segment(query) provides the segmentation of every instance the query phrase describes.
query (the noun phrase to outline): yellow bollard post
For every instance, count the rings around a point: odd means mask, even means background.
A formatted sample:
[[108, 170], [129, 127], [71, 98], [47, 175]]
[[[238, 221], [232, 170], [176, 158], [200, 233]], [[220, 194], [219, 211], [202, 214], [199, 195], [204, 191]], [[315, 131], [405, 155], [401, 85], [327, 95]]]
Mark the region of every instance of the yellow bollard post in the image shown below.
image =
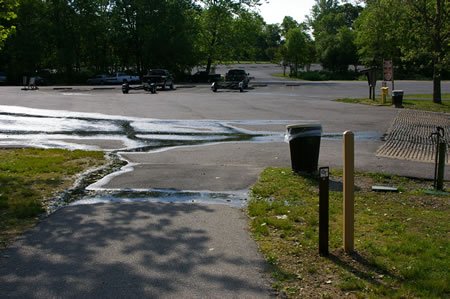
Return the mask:
[[382, 104], [385, 104], [386, 103], [386, 99], [388, 94], [389, 87], [381, 87], [382, 95]]
[[343, 179], [343, 193], [344, 197], [343, 202], [343, 240], [344, 250], [346, 253], [350, 253], [354, 251], [354, 134], [350, 131], [344, 131], [344, 138], [343, 148], [344, 156]]

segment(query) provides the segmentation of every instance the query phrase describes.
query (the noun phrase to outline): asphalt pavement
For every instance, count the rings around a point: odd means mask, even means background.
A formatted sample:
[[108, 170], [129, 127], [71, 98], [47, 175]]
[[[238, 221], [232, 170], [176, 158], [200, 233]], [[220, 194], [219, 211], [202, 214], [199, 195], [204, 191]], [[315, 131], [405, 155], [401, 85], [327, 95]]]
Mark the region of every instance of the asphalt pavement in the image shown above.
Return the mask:
[[[355, 165], [357, 170], [386, 172], [414, 177], [432, 178], [434, 164], [375, 156], [377, 149], [384, 143], [382, 139], [398, 112], [396, 108], [339, 103], [330, 100], [341, 97], [365, 97], [368, 92], [367, 82], [287, 82], [269, 75], [281, 69], [274, 65], [245, 65], [257, 84], [245, 92], [226, 90], [213, 93], [207, 85], [179, 86], [175, 91], [159, 91], [155, 95], [142, 91], [132, 91], [127, 95], [122, 94], [119, 87], [108, 89], [79, 86], [56, 90], [52, 87], [44, 87], [36, 91], [23, 91], [18, 87], [0, 87], [0, 119], [4, 128], [19, 123], [27, 125], [33, 135], [12, 135], [4, 130], [0, 136], [0, 145], [55, 146], [74, 148], [80, 146], [118, 152], [131, 163], [121, 171], [98, 182], [94, 187], [105, 190], [148, 190], [153, 189], [212, 192], [245, 191], [256, 181], [261, 170], [269, 166], [290, 167], [289, 146], [282, 140], [286, 124], [307, 121], [319, 121], [323, 127], [319, 165], [342, 168], [342, 133], [348, 129], [355, 133]], [[44, 219], [5, 251], [0, 252], [0, 297], [33, 298], [72, 297], [261, 298], [270, 296], [271, 282], [263, 259], [247, 230], [247, 218], [240, 209], [222, 205], [136, 201], [66, 206]], [[131, 149], [147, 138], [201, 138], [223, 138], [237, 132], [261, 137], [241, 140], [186, 143], [169, 142], [148, 152], [136, 152]], [[431, 82], [397, 81], [396, 88], [411, 94], [431, 93]], [[450, 92], [450, 82], [443, 82], [442, 92]], [[89, 133], [85, 137], [75, 134], [84, 130]]]

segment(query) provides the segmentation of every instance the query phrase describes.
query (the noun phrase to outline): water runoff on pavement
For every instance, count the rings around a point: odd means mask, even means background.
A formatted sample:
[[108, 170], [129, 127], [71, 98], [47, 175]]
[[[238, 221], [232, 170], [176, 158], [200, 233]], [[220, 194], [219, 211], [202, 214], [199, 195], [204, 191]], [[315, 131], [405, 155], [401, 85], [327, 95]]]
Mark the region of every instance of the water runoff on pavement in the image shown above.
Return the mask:
[[[239, 207], [246, 204], [247, 190], [228, 192], [189, 191], [150, 189], [105, 189], [98, 185], [98, 181], [106, 177], [120, 174], [127, 162], [121, 158], [121, 153], [155, 152], [183, 146], [194, 146], [230, 142], [257, 142], [261, 143], [284, 142], [286, 133], [280, 132], [242, 129], [245, 127], [269, 127], [273, 125], [285, 125], [297, 122], [292, 120], [167, 120], [105, 115], [97, 113], [82, 113], [66, 111], [48, 110], [9, 106], [0, 106], [0, 147], [23, 147], [75, 149], [88, 150], [101, 150], [107, 152], [110, 162], [108, 166], [87, 172], [80, 177], [74, 187], [49, 202], [50, 211], [67, 204], [88, 204], [105, 202], [128, 201], [183, 202], [203, 202], [224, 204]], [[382, 137], [372, 132], [356, 133], [356, 139], [378, 139]], [[340, 139], [342, 134], [323, 134], [324, 139]]]

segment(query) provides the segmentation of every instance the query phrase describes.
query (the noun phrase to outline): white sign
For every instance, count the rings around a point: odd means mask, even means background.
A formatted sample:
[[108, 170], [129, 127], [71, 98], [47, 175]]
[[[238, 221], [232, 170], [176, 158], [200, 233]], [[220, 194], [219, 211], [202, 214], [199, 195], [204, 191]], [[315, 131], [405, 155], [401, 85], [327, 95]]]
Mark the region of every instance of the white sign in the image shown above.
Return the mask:
[[392, 61], [383, 61], [383, 80], [386, 81], [392, 81], [393, 79], [393, 65]]
[[323, 178], [327, 178], [329, 175], [329, 168], [321, 168], [320, 171], [320, 177]]

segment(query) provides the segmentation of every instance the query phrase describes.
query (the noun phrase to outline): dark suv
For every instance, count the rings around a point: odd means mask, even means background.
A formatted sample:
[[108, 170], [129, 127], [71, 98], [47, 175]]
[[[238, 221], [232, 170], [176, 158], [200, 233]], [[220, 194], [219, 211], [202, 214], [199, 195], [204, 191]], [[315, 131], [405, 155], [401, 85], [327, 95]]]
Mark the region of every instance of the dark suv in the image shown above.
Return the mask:
[[248, 88], [248, 84], [250, 80], [249, 73], [246, 73], [245, 70], [241, 69], [232, 69], [228, 71], [225, 76], [225, 81], [236, 81], [243, 82], [243, 86], [244, 88]]

